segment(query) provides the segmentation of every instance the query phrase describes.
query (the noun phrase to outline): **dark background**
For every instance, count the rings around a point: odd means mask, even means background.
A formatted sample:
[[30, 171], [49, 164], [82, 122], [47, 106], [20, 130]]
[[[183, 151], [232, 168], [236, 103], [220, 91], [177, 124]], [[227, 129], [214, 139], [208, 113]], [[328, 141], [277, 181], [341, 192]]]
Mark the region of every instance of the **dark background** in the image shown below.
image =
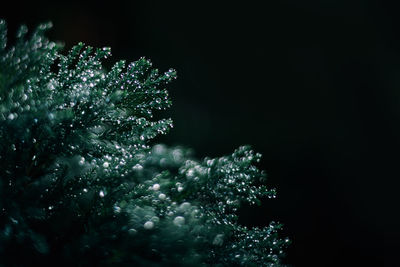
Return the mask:
[[[171, 145], [178, 144], [192, 147], [198, 157], [223, 155], [231, 152], [241, 144], [250, 144], [264, 156], [261, 167], [269, 173], [269, 184], [278, 189], [278, 199], [265, 201], [262, 208], [245, 208], [243, 221], [251, 225], [266, 225], [271, 219], [285, 223], [285, 234], [293, 240], [286, 262], [296, 266], [397, 266], [395, 247], [399, 239], [397, 208], [389, 208], [389, 203], [396, 204], [398, 186], [386, 186], [399, 178], [395, 168], [398, 157], [396, 147], [399, 143], [400, 58], [399, 7], [380, 1], [262, 1], [266, 5], [249, 1], [207, 3], [203, 1], [116, 1], [84, 3], [37, 2], [23, 3], [15, 1], [10, 5], [0, 7], [0, 16], [9, 22], [10, 33], [14, 34], [18, 24], [25, 23], [31, 28], [44, 21], [53, 21], [54, 29], [48, 34], [52, 39], [65, 42], [67, 50], [79, 41], [96, 47], [111, 46], [114, 57], [110, 64], [119, 59], [135, 60], [142, 56], [150, 58], [155, 66], [164, 71], [173, 66], [178, 72], [178, 80], [170, 86], [170, 92], [174, 105], [165, 115], [173, 118], [175, 127], [168, 135], [157, 141]], [[396, 215], [385, 219], [386, 211]]]

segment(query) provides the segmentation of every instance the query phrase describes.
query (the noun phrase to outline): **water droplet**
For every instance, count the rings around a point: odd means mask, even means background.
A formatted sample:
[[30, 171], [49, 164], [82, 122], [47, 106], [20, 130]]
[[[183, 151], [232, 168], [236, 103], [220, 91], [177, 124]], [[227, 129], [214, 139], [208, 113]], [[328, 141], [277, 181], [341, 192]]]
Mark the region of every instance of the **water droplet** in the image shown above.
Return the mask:
[[154, 191], [158, 191], [160, 189], [160, 185], [158, 184], [154, 184], [152, 187], [152, 188]]
[[85, 161], [85, 158], [83, 157], [82, 156], [79, 162], [79, 165], [82, 165], [80, 166], [84, 165]]
[[143, 169], [143, 166], [139, 164], [136, 164], [133, 168], [134, 170], [138, 170], [139, 171]]
[[160, 221], [159, 217], [155, 216], [154, 215], [151, 219], [152, 222], [157, 223]]
[[13, 120], [15, 117], [16, 116], [12, 113], [11, 112], [8, 116], [9, 121], [10, 120]]
[[148, 230], [155, 228], [154, 227], [154, 223], [152, 221], [148, 221], [144, 224], [144, 228]]
[[48, 209], [51, 210], [55, 207], [52, 206], [49, 206]]
[[165, 200], [166, 199], [166, 195], [162, 193], [160, 194], [159, 194], [158, 198], [161, 200]]
[[194, 170], [193, 169], [189, 169], [187, 172], [187, 174], [186, 174], [188, 178], [192, 178], [194, 175]]
[[84, 187], [83, 192], [87, 193], [88, 191], [89, 190], [85, 188]]
[[180, 227], [181, 226], [184, 224], [185, 224], [185, 218], [181, 216], [178, 216], [174, 218], [173, 222], [175, 225]]
[[109, 167], [109, 163], [108, 162], [104, 162], [103, 165], [104, 168], [108, 168]]
[[184, 202], [180, 205], [179, 209], [180, 207], [180, 210], [184, 211], [188, 210], [191, 206], [192, 205], [188, 202]]
[[132, 228], [128, 230], [128, 233], [131, 235], [135, 235], [137, 232], [137, 230], [133, 228]]

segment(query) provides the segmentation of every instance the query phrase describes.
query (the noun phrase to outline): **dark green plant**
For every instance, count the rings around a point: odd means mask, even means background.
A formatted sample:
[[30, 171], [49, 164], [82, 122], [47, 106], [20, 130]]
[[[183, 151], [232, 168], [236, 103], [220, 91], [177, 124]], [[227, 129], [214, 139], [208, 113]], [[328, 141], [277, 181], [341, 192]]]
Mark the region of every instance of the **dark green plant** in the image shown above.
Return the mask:
[[73, 47], [67, 55], [59, 54], [60, 47], [43, 36], [50, 24], [42, 24], [28, 37], [25, 25], [19, 29], [14, 46], [7, 46], [6, 22], [0, 20], [0, 253], [0, 263], [9, 266], [54, 264], [87, 266], [102, 265], [165, 266], [198, 266], [202, 265], [229, 266], [279, 266], [288, 240], [279, 238], [278, 231], [282, 225], [273, 222], [265, 228], [248, 228], [238, 223], [237, 210], [243, 202], [259, 203], [261, 197], [275, 197], [275, 191], [264, 186], [265, 174], [254, 166], [261, 156], [245, 146], [234, 151], [232, 155], [213, 159], [195, 160], [189, 150], [180, 147], [170, 148], [160, 144], [150, 147], [148, 142], [157, 135], [166, 133], [173, 125], [170, 119], [153, 120], [153, 112], [171, 106], [165, 86], [177, 76], [173, 69], [161, 74], [144, 58], [126, 65], [125, 61], [119, 61], [107, 72], [100, 61], [110, 56], [110, 48], [94, 49], [81, 43]]

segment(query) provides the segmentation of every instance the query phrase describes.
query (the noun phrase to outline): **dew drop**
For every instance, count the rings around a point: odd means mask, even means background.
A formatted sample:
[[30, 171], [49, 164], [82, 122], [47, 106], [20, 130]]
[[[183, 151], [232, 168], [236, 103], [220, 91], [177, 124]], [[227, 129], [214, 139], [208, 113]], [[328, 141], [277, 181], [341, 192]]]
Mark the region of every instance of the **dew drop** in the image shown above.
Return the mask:
[[133, 168], [134, 170], [138, 170], [139, 171], [143, 169], [143, 166], [139, 164], [136, 164]]
[[152, 188], [154, 191], [158, 191], [160, 189], [160, 185], [158, 184], [154, 184], [152, 187]]
[[185, 218], [181, 216], [176, 216], [178, 217], [175, 217], [173, 221], [174, 225], [179, 226], [179, 227], [183, 225], [184, 223], [185, 225]]
[[131, 235], [135, 235], [137, 232], [137, 230], [133, 228], [132, 228], [128, 230], [128, 233]]
[[155, 216], [154, 215], [151, 219], [152, 222], [157, 223], [160, 221], [159, 217]]
[[191, 206], [192, 205], [188, 202], [183, 202], [180, 206], [179, 208], [183, 211], [188, 210]]
[[148, 221], [144, 224], [144, 228], [148, 230], [155, 228], [154, 227], [154, 222], [150, 221]]

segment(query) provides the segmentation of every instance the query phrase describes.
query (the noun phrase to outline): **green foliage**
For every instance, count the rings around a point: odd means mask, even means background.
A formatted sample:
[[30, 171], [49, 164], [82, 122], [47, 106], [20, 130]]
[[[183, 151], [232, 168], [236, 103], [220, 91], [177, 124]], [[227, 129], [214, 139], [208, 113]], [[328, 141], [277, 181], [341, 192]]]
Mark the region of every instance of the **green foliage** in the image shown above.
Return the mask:
[[200, 161], [192, 158], [189, 150], [177, 147], [169, 148], [163, 145], [149, 146], [149, 141], [159, 134], [164, 134], [173, 126], [170, 119], [153, 120], [153, 112], [171, 106], [165, 86], [177, 76], [173, 69], [160, 74], [146, 58], [126, 65], [125, 61], [118, 61], [109, 72], [103, 69], [101, 61], [111, 55], [110, 48], [94, 49], [81, 43], [73, 47], [67, 55], [59, 54], [60, 46], [47, 40], [44, 33], [51, 25], [41, 25], [28, 38], [26, 26], [19, 29], [14, 47], [7, 47], [5, 21], [0, 22], [0, 260], [4, 265], [61, 264], [86, 265], [120, 265], [157, 266], [174, 265], [181, 266], [214, 265], [278, 266], [288, 241], [278, 238], [279, 224], [273, 222], [265, 228], [248, 228], [239, 224], [236, 213], [243, 201], [251, 204], [260, 203], [260, 197], [275, 197], [275, 191], [264, 186], [265, 174], [254, 166], [261, 158], [248, 147], [240, 147], [230, 156]]

